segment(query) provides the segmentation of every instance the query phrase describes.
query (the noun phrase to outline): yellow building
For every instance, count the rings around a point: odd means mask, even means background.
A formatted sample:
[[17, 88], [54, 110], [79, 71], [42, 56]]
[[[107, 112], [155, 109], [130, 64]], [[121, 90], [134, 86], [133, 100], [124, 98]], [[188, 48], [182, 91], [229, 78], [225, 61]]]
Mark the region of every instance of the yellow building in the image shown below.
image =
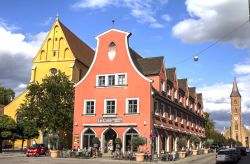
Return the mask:
[[227, 138], [231, 138], [242, 143], [244, 147], [249, 147], [250, 136], [250, 132], [247, 128], [242, 125], [242, 121], [241, 106], [241, 96], [239, 92], [236, 80], [235, 78], [233, 85], [232, 91], [230, 96], [231, 100], [231, 127], [222, 131], [222, 134]]
[[[86, 44], [82, 41], [66, 27], [60, 22], [59, 18], [57, 18], [42, 45], [37, 54], [33, 60], [33, 65], [31, 73], [30, 83], [36, 82], [36, 81], [40, 83], [45, 76], [53, 72], [60, 70], [65, 73], [69, 77], [72, 82], [77, 83], [85, 74], [90, 66], [94, 56], [94, 50], [92, 49]], [[24, 102], [25, 96], [28, 90], [26, 90], [17, 97], [8, 105], [4, 107], [4, 114], [10, 116], [16, 120], [16, 111], [20, 104]], [[19, 140], [15, 142], [14, 148], [21, 148], [21, 141]], [[40, 136], [36, 141], [38, 143], [42, 143], [42, 137]], [[31, 141], [25, 141], [24, 146], [29, 145]]]

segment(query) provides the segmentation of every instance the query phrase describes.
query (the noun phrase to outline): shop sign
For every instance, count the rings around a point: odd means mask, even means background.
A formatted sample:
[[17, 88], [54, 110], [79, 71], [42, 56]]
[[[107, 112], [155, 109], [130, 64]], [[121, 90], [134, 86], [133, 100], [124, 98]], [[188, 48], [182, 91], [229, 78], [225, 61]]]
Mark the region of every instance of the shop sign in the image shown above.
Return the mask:
[[122, 118], [99, 118], [98, 121], [98, 123], [121, 123], [122, 122]]

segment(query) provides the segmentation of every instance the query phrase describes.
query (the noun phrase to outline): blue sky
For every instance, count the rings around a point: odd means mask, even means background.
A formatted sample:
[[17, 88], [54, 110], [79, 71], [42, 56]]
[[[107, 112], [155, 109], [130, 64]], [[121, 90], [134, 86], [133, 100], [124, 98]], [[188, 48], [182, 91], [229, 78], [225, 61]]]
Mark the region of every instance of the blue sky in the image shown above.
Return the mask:
[[[198, 88], [198, 90], [203, 92], [204, 98], [205, 110], [211, 113], [217, 124], [217, 128], [220, 130], [225, 126], [230, 126], [230, 113], [229, 97], [231, 90], [233, 78], [237, 77], [242, 98], [242, 106], [244, 114], [244, 123], [250, 125], [250, 94], [250, 89], [247, 84], [250, 79], [250, 62], [249, 58], [250, 38], [249, 22], [241, 28], [233, 33], [226, 35], [236, 27], [248, 20], [247, 0], [224, 0], [217, 2], [217, 0], [204, 1], [196, 0], [80, 0], [52, 0], [35, 1], [27, 0], [23, 1], [15, 0], [5, 0], [0, 2], [0, 35], [5, 36], [0, 38], [0, 84], [15, 89], [18, 94], [24, 89], [30, 78], [30, 71], [32, 59], [40, 46], [46, 34], [50, 29], [58, 12], [60, 16], [60, 19], [69, 29], [90, 46], [95, 49], [96, 43], [95, 36], [107, 30], [112, 27], [112, 19], [115, 19], [115, 28], [126, 31], [131, 32], [130, 42], [130, 46], [140, 53], [143, 57], [158, 56], [164, 56], [166, 67], [177, 67], [177, 74], [179, 78], [189, 78], [189, 84]], [[217, 40], [222, 38], [226, 34], [223, 40], [203, 53], [199, 58], [199, 62], [194, 62], [192, 57], [202, 50], [210, 45]]]

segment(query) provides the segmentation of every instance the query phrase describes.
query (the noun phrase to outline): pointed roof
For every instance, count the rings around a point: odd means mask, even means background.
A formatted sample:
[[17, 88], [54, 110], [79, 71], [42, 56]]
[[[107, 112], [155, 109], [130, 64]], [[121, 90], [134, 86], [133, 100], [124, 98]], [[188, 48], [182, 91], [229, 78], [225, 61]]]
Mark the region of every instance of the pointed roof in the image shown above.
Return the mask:
[[168, 68], [166, 69], [167, 79], [173, 83], [174, 83], [174, 80], [176, 69], [175, 67], [171, 68]]
[[196, 87], [188, 87], [189, 92], [189, 96], [193, 98], [194, 100], [196, 96]]
[[92, 62], [94, 57], [95, 51], [91, 48], [85, 43], [81, 40], [73, 33], [58, 19], [56, 19], [61, 27], [64, 34], [71, 50], [76, 59], [77, 59], [81, 62], [89, 67], [90, 66]]
[[202, 93], [197, 93], [196, 96], [197, 94], [197, 98], [198, 104], [199, 102], [202, 106], [203, 104], [203, 102]]
[[232, 91], [230, 97], [241, 97], [241, 96], [238, 89], [236, 78], [234, 78], [233, 86]]
[[186, 78], [184, 79], [178, 79], [178, 87], [185, 92], [186, 92], [187, 84], [187, 79]]

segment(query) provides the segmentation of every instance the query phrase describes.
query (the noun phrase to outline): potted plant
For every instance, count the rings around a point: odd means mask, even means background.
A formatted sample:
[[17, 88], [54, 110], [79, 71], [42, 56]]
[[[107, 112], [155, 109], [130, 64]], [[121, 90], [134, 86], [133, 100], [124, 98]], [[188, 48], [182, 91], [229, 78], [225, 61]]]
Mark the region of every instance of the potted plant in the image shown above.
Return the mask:
[[200, 142], [200, 138], [198, 136], [192, 135], [190, 139], [193, 145], [192, 154], [193, 155], [197, 155], [198, 152], [197, 147]]
[[186, 155], [185, 148], [187, 144], [187, 142], [186, 138], [183, 137], [183, 138], [178, 139], [177, 143], [179, 151], [178, 150], [178, 155], [180, 159], [186, 158], [185, 157]]
[[116, 149], [120, 149], [121, 147], [121, 139], [119, 138], [117, 138], [115, 139]]
[[98, 149], [100, 145], [100, 141], [98, 137], [94, 137], [92, 140], [93, 146], [94, 148]]
[[59, 150], [56, 149], [56, 146], [58, 142], [58, 135], [54, 134], [49, 134], [48, 136], [50, 146], [51, 144], [52, 149], [50, 150], [50, 154], [51, 158], [58, 158], [59, 156]]
[[204, 144], [204, 154], [208, 154], [208, 151], [210, 147], [213, 143], [213, 139], [207, 139]]
[[146, 142], [145, 138], [144, 138], [140, 136], [135, 136], [137, 137], [133, 137], [131, 143], [132, 141], [132, 146], [137, 147], [136, 160], [136, 161], [141, 162], [145, 161], [144, 160], [144, 153], [142, 152], [140, 152], [139, 146], [141, 146], [145, 144]]

